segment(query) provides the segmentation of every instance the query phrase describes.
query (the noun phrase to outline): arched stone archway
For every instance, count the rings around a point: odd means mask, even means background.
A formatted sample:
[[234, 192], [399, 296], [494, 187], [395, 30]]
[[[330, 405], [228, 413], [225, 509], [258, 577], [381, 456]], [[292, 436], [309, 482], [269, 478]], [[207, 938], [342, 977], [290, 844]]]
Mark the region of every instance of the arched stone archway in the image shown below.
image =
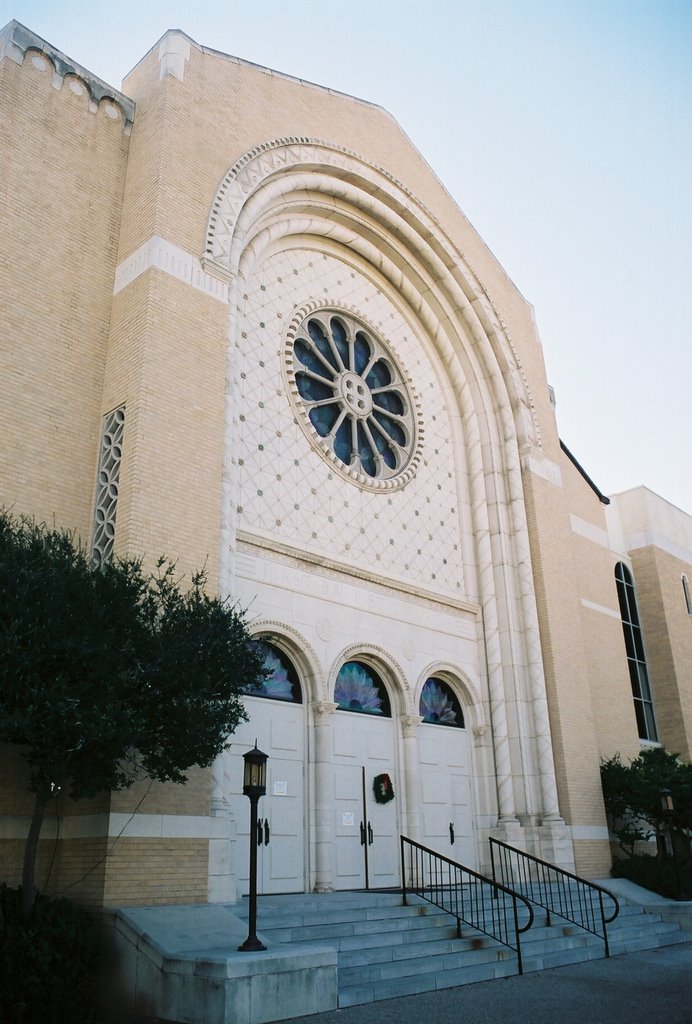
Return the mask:
[[[413, 591], [477, 616], [482, 697], [474, 701], [476, 737], [484, 735], [483, 701], [490, 711], [495, 821], [516, 823], [518, 814], [558, 819], [557, 798], [520, 464], [520, 452], [542, 446], [531, 395], [511, 338], [477, 277], [437, 222], [404, 186], [354, 154], [315, 139], [287, 139], [268, 143], [247, 154], [225, 175], [209, 216], [204, 268], [229, 283], [229, 360], [221, 567], [223, 589], [239, 592], [232, 581], [238, 551], [249, 545], [260, 555], [295, 564], [298, 586], [313, 587], [317, 574], [351, 574], [380, 588], [397, 587], [408, 599]], [[301, 412], [286, 366], [294, 351], [288, 324], [302, 322], [302, 310], [324, 308], [349, 311], [378, 332], [424, 388], [420, 459], [391, 501], [387, 481], [380, 490], [392, 513], [354, 479], [350, 493], [342, 493], [329, 473], [329, 451], [312, 444], [307, 419], [300, 439], [297, 430]], [[396, 536], [366, 526], [379, 512], [401, 525]], [[320, 616], [325, 637], [336, 629], [329, 607], [300, 614]], [[517, 721], [532, 741], [510, 745], [508, 721]], [[417, 716], [411, 693], [402, 691], [396, 715]], [[394, 504], [403, 494], [420, 520], [407, 523]], [[282, 388], [264, 371], [267, 359], [284, 367]], [[315, 720], [324, 721], [333, 696], [325, 693]], [[328, 836], [325, 801], [317, 831]], [[439, 549], [439, 565], [425, 553], [428, 544]], [[356, 646], [362, 638], [355, 632], [346, 634]], [[432, 513], [439, 506], [445, 510], [444, 521]], [[425, 467], [427, 494], [419, 478]], [[300, 576], [299, 565], [313, 567]]]

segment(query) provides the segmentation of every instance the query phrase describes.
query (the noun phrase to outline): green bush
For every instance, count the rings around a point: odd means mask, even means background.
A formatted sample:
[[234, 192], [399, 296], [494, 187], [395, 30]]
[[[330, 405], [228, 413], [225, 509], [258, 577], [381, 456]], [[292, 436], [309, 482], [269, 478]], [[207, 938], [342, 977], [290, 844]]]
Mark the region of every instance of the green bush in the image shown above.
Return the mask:
[[95, 999], [100, 948], [100, 931], [98, 919], [83, 908], [65, 899], [54, 899], [38, 894], [28, 920], [21, 916], [21, 890], [1, 885], [0, 890], [0, 1018], [4, 1024], [96, 1024]]
[[[641, 855], [636, 855], [622, 859], [616, 859], [613, 864], [611, 874], [616, 877], [624, 877], [645, 888], [666, 897], [673, 898], [678, 897], [678, 884], [674, 864], [671, 858], [661, 859], [655, 856]], [[692, 862], [688, 862], [680, 867], [683, 890], [688, 893], [692, 892]]]

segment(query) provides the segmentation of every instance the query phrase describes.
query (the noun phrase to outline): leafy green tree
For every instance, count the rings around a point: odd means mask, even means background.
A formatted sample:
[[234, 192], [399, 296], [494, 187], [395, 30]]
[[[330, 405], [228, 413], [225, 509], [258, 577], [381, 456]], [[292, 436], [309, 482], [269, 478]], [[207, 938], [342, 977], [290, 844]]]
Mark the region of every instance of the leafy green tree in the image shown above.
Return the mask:
[[[667, 823], [662, 813], [660, 791], [664, 788], [670, 789], [674, 797], [675, 809], [672, 821], [673, 828], [684, 833], [692, 830], [692, 765], [680, 761], [678, 756], [658, 747], [646, 749], [628, 765], [624, 765], [619, 754], [601, 763], [601, 776], [606, 810], [612, 829], [624, 851], [632, 856], [636, 842], [656, 836], [658, 841], [667, 828]], [[664, 845], [659, 842], [659, 850]]]
[[54, 793], [67, 787], [74, 800], [125, 788], [141, 777], [183, 783], [190, 766], [209, 766], [245, 715], [241, 697], [244, 688], [261, 682], [263, 656], [247, 632], [243, 614], [229, 602], [205, 594], [205, 573], [193, 575], [189, 588], [183, 590], [174, 565], [161, 558], [154, 573], [145, 572], [139, 559], [123, 559], [97, 566], [70, 534], [0, 510], [0, 742], [18, 745], [31, 769], [30, 785], [36, 800], [25, 851], [23, 878], [24, 910], [28, 915], [35, 896], [34, 870], [39, 837], [46, 806]]

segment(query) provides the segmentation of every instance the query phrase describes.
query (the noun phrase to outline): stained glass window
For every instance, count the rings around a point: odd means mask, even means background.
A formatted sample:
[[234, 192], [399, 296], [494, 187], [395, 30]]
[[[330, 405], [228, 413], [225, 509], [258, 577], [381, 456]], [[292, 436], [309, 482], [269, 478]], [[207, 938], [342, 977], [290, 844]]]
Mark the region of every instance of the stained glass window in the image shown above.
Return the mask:
[[419, 708], [419, 712], [425, 723], [450, 726], [464, 728], [463, 714], [458, 699], [448, 685], [440, 679], [435, 677], [431, 677], [426, 680], [421, 693]]
[[623, 632], [637, 724], [640, 739], [656, 742], [658, 738], [650, 683], [648, 675], [642, 632], [640, 624], [633, 577], [628, 568], [621, 562], [615, 566], [616, 585], [621, 614]]
[[292, 351], [291, 372], [304, 414], [319, 440], [320, 447], [335, 456], [342, 468], [365, 484], [396, 486], [410, 478], [413, 472], [412, 460], [417, 444], [416, 414], [409, 384], [389, 349], [373, 331], [345, 312], [323, 309], [312, 312], [297, 327]]
[[285, 654], [273, 645], [267, 642], [257, 642], [264, 655], [264, 669], [269, 673], [259, 686], [246, 687], [244, 691], [248, 696], [260, 697], [296, 703], [302, 703], [301, 689], [295, 669]]
[[349, 661], [342, 666], [336, 679], [334, 699], [339, 709], [386, 717], [391, 717], [391, 710], [386, 688], [372, 669], [359, 661]]

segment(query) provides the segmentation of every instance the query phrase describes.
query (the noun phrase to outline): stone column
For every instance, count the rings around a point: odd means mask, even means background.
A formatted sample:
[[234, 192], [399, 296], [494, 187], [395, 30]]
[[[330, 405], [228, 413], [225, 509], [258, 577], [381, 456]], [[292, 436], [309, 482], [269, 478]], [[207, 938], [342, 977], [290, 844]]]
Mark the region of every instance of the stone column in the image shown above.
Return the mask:
[[315, 889], [319, 892], [333, 891], [332, 860], [334, 793], [332, 755], [332, 740], [331, 717], [338, 707], [336, 703], [318, 701], [311, 705], [313, 714], [315, 743], [314, 748], [315, 810], [314, 834], [315, 854]]
[[422, 797], [420, 786], [418, 731], [419, 727], [423, 720], [421, 716], [403, 714], [400, 719], [403, 738], [403, 771], [405, 782], [406, 799], [405, 816], [402, 822], [402, 832], [413, 840], [420, 842], [422, 834], [422, 824], [421, 819]]
[[235, 822], [226, 796], [227, 784], [226, 754], [222, 752], [214, 761], [211, 770], [210, 824], [208, 866], [208, 902], [213, 903], [231, 903], [236, 901], [237, 895], [233, 866], [233, 847], [235, 843]]

